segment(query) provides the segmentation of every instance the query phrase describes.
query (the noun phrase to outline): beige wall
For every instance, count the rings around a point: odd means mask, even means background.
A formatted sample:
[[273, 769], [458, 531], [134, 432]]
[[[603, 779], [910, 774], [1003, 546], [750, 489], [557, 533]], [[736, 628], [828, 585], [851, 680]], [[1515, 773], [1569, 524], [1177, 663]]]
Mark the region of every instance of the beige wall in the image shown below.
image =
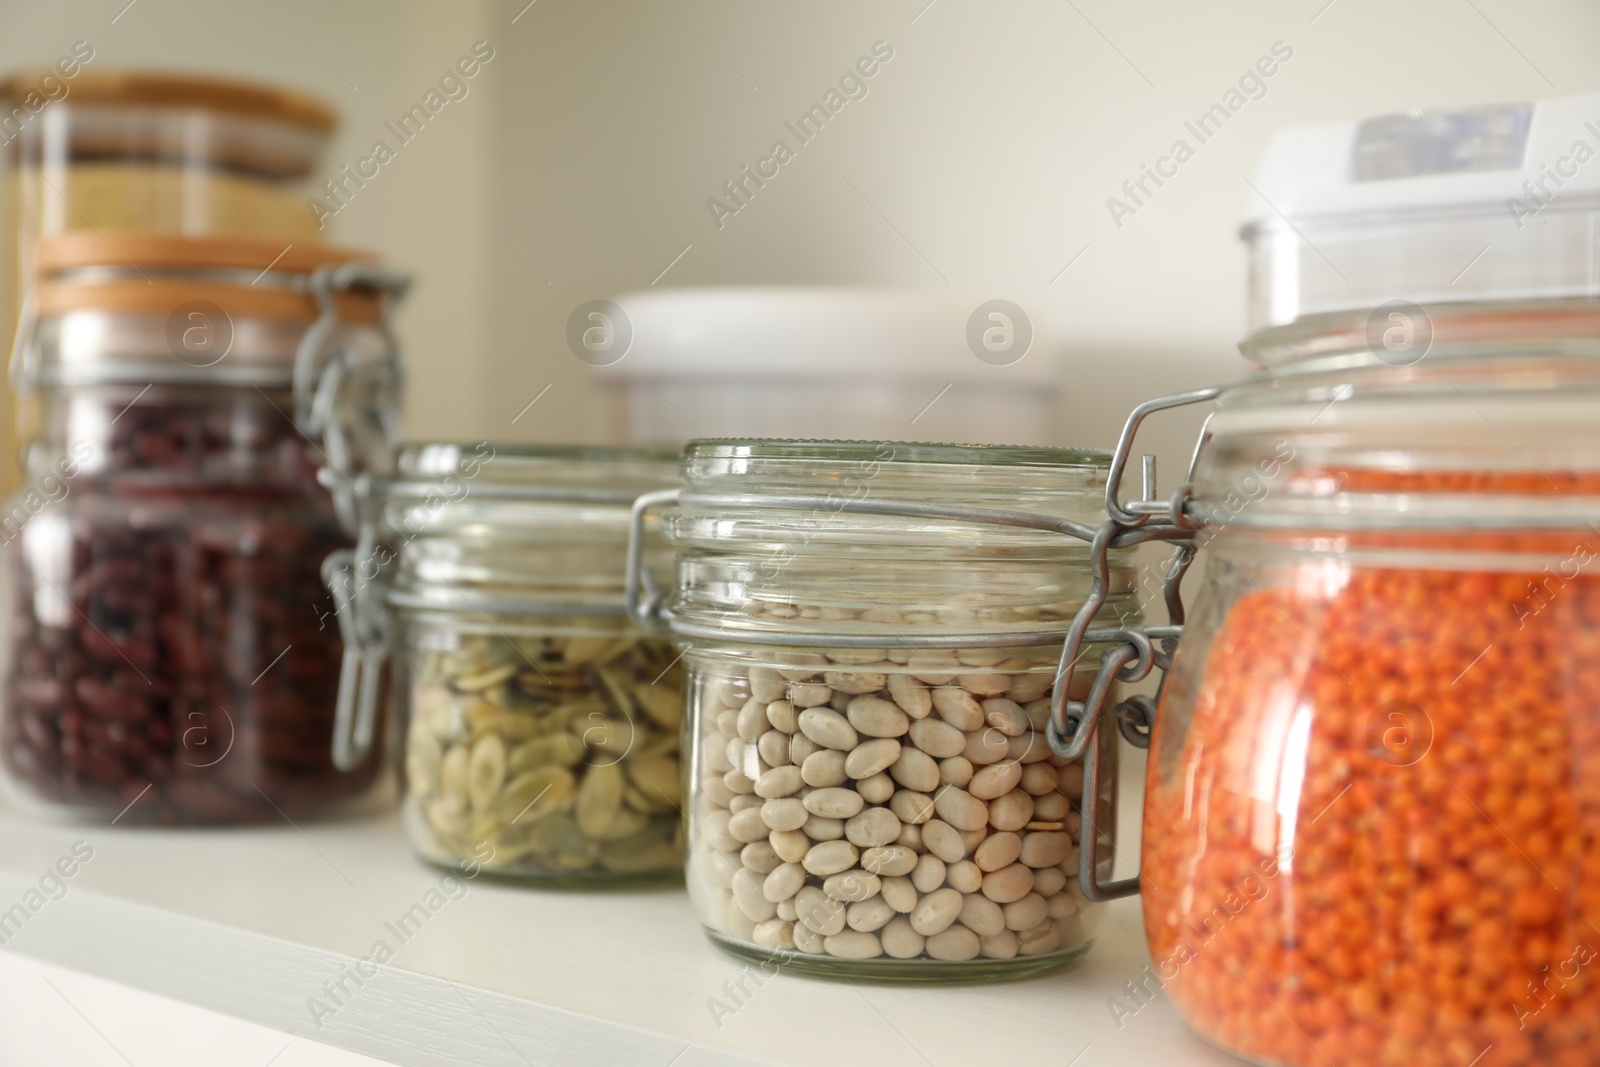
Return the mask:
[[[96, 65], [173, 65], [291, 82], [331, 99], [346, 115], [332, 161], [352, 161], [474, 41], [487, 39], [497, 51], [464, 100], [451, 104], [333, 223], [340, 240], [375, 247], [417, 272], [419, 285], [402, 321], [413, 367], [407, 417], [413, 436], [597, 440], [604, 434], [594, 372], [567, 353], [563, 326], [577, 303], [647, 284], [688, 245], [662, 284], [778, 282], [945, 286], [1011, 297], [1066, 338], [1059, 382], [1101, 431], [1113, 431], [1136, 398], [1231, 376], [1243, 369], [1232, 347], [1242, 328], [1243, 260], [1234, 235], [1253, 161], [1274, 126], [1379, 112], [1600, 90], [1591, 47], [1600, 37], [1600, 6], [1583, 2], [1305, 0], [1004, 2], [734, 3], [707, 0], [503, 3], [139, 0], [115, 19], [124, 1], [29, 3], [0, 1], [0, 67], [48, 60], [82, 37], [97, 47]], [[1262, 99], [1252, 102], [1135, 216], [1114, 227], [1104, 203], [1278, 39], [1295, 49]], [[895, 55], [821, 135], [719, 231], [704, 203], [880, 39]], [[1193, 421], [1157, 434], [1169, 479], [1186, 453]], [[1060, 439], [1098, 445], [1104, 438], [1069, 410]], [[510, 420], [548, 383], [551, 391], [513, 427]]]

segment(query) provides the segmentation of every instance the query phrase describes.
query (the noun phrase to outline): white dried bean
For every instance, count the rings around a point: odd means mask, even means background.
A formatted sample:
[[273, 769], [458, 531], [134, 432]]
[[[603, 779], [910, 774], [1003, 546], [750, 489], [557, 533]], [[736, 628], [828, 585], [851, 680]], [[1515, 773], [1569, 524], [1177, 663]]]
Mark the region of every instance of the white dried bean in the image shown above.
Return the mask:
[[1050, 690], [1054, 680], [1054, 675], [1050, 673], [1036, 672], [1014, 674], [1010, 677], [1007, 694], [1010, 699], [1020, 705], [1025, 705], [1041, 698]]
[[818, 788], [843, 785], [849, 778], [846, 768], [846, 754], [835, 749], [825, 749], [809, 755], [800, 768], [801, 778], [806, 785]]
[[970, 831], [983, 829], [989, 821], [988, 805], [962, 789], [952, 786], [940, 791], [935, 798], [935, 808], [943, 821], [959, 830]]
[[975, 850], [972, 859], [976, 866], [984, 872], [997, 871], [1017, 861], [1022, 851], [1022, 838], [1014, 832], [997, 832], [988, 836]]
[[869, 959], [882, 955], [881, 943], [874, 933], [852, 930], [824, 938], [824, 945], [829, 955], [846, 959]]
[[948, 864], [946, 875], [946, 884], [965, 894], [980, 892], [984, 872], [971, 859]]
[[799, 713], [797, 721], [801, 731], [814, 742], [826, 748], [848, 751], [855, 747], [859, 738], [856, 730], [845, 717], [833, 710], [817, 707], [809, 707]]
[[1072, 839], [1065, 832], [1030, 832], [1023, 837], [1020, 858], [1023, 863], [1032, 868], [1052, 867], [1063, 862], [1072, 848]]
[[1023, 956], [1041, 955], [1054, 951], [1060, 947], [1060, 933], [1054, 921], [1047, 920], [1038, 926], [1019, 934], [1019, 954]]
[[773, 767], [762, 774], [755, 783], [755, 793], [759, 798], [774, 799], [788, 797], [799, 791], [803, 783], [801, 769], [791, 764]]
[[1065, 887], [1067, 880], [1067, 875], [1061, 871], [1059, 867], [1034, 870], [1034, 891], [1047, 898], [1052, 896]]
[[862, 743], [852, 750], [845, 759], [845, 770], [848, 777], [855, 779], [868, 778], [890, 768], [902, 755], [901, 743], [896, 738], [877, 738]]
[[884, 877], [890, 877], [908, 874], [914, 867], [917, 861], [917, 854], [912, 850], [899, 845], [885, 845], [866, 850], [861, 857], [861, 865], [864, 869]]
[[1047, 903], [1047, 915], [1053, 919], [1065, 919], [1078, 913], [1082, 906], [1075, 894], [1069, 891], [1062, 891], [1048, 898]]
[[998, 934], [980, 938], [980, 954], [986, 958], [1005, 960], [1015, 958], [1018, 953], [1019, 943], [1017, 937], [1012, 931], [1002, 930]]
[[942, 888], [925, 895], [909, 916], [912, 928], [925, 936], [931, 936], [944, 930], [956, 921], [963, 904], [963, 896], [957, 890]]
[[924, 719], [930, 714], [932, 707], [932, 700], [926, 686], [909, 675], [901, 674], [888, 675], [887, 686], [891, 697], [900, 708], [913, 719]]
[[783, 862], [767, 840], [759, 840], [746, 845], [739, 855], [740, 864], [747, 870], [760, 874], [765, 874], [776, 868]]
[[862, 849], [891, 844], [896, 841], [901, 832], [901, 822], [888, 808], [876, 807], [862, 811], [846, 821], [845, 830], [847, 839]]
[[[781, 830], [775, 827], [773, 833], [769, 835], [769, 842], [778, 856], [785, 862], [800, 863], [813, 842], [806, 834], [797, 829], [789, 830]], [[793, 801], [802, 814], [806, 814], [797, 801]], [[777, 803], [787, 803], [785, 800]]]
[[963, 756], [958, 755], [941, 760], [939, 764], [941, 784], [957, 786], [963, 788], [969, 784], [974, 772], [973, 764]]
[[1030, 728], [1027, 716], [1023, 709], [1014, 701], [1004, 697], [995, 697], [981, 701], [986, 723], [1008, 737], [1020, 736], [1029, 732]]
[[1020, 933], [1032, 929], [1042, 923], [1048, 918], [1048, 907], [1045, 898], [1036, 892], [1031, 892], [1021, 899], [1004, 905], [1002, 909], [1007, 928]]
[[933, 819], [922, 825], [923, 841], [928, 851], [947, 863], [956, 863], [966, 858], [964, 840], [960, 832], [947, 823], [939, 819]]
[[967, 788], [973, 796], [985, 801], [994, 800], [1010, 792], [1020, 784], [1023, 772], [1022, 765], [1017, 762], [1008, 760], [988, 766], [976, 771]]
[[1033, 818], [1048, 821], [1058, 821], [1064, 819], [1072, 810], [1072, 803], [1068, 797], [1059, 792], [1056, 792], [1036, 797], [1031, 814]]
[[776, 916], [775, 902], [767, 898], [763, 893], [764, 879], [748, 871], [741, 870], [736, 875], [731, 886], [734, 900], [740, 911], [753, 923], [771, 919]]
[[963, 903], [959, 915], [959, 922], [982, 937], [996, 936], [1007, 928], [1006, 917], [1003, 907], [979, 893], [971, 893], [963, 895]]
[[713, 810], [703, 816], [701, 829], [706, 839], [713, 847], [726, 852], [732, 852], [741, 849], [742, 843], [729, 832], [730, 815], [727, 811]]
[[909, 746], [902, 748], [889, 773], [900, 785], [920, 793], [932, 793], [940, 783], [939, 769], [933, 758], [924, 751]]
[[975, 697], [964, 688], [941, 686], [932, 691], [931, 698], [934, 709], [946, 723], [963, 732], [979, 729], [983, 724], [983, 715], [981, 706]]
[[1023, 771], [1020, 784], [1024, 791], [1033, 796], [1038, 797], [1055, 791], [1058, 787], [1058, 771], [1047, 764], [1040, 763], [1026, 766]]
[[715, 850], [703, 850], [699, 853], [701, 865], [707, 881], [718, 888], [730, 890], [733, 878], [739, 867], [729, 853]]
[[817, 684], [796, 684], [791, 687], [787, 696], [788, 701], [797, 708], [808, 709], [828, 704], [834, 694], [828, 686]]
[[791, 740], [789, 735], [775, 729], [769, 729], [762, 734], [757, 743], [757, 750], [760, 757], [768, 766], [775, 768], [790, 765]]
[[835, 819], [848, 819], [861, 812], [864, 802], [860, 794], [848, 788], [836, 787], [813, 789], [803, 797], [802, 802], [806, 810], [817, 816]]
[[732, 815], [728, 825], [728, 831], [734, 839], [742, 844], [758, 841], [766, 838], [770, 832], [770, 827], [763, 821], [761, 808], [748, 808]]
[[1045, 764], [1052, 758], [1053, 754], [1044, 735], [1032, 732], [1008, 739], [1007, 757], [1025, 765], [1036, 765]]
[[881, 888], [881, 881], [878, 876], [865, 870], [856, 869], [832, 875], [825, 880], [822, 889], [829, 897], [838, 900], [853, 902], [867, 899], [878, 894]]
[[798, 891], [795, 898], [798, 922], [818, 934], [827, 935], [837, 934], [844, 929], [846, 918], [846, 906], [841, 902], [829, 899], [820, 888], [805, 886]]
[[928, 821], [935, 813], [932, 797], [925, 793], [905, 789], [895, 792], [889, 802], [889, 808], [902, 823], [919, 825]]
[[850, 929], [866, 932], [874, 932], [880, 930], [895, 917], [895, 910], [880, 896], [875, 896], [868, 899], [850, 904], [847, 910], [847, 925]]
[[814, 841], [834, 841], [844, 837], [844, 825], [843, 820], [815, 815], [808, 813], [808, 817], [802, 828], [805, 834]]
[[[832, 840], [819, 843], [809, 849], [802, 863], [807, 871], [814, 875], [825, 877], [854, 867], [860, 854], [856, 847], [848, 841], [840, 840]], [[1031, 887], [1031, 873], [1027, 884]]]
[[768, 800], [761, 806], [761, 818], [771, 831], [796, 831], [806, 823], [809, 815], [801, 801], [796, 798], [790, 797]]
[[942, 860], [931, 854], [925, 854], [920, 856], [915, 867], [910, 876], [913, 884], [920, 892], [930, 893], [945, 884], [946, 866]]
[[904, 876], [883, 877], [880, 892], [884, 900], [898, 913], [903, 915], [907, 914], [917, 906], [920, 896], [908, 877]]
[[996, 871], [989, 872], [984, 875], [981, 891], [986, 896], [998, 903], [1004, 904], [1019, 900], [1032, 890], [1033, 880], [1031, 869], [1019, 862]]
[[772, 950], [792, 949], [795, 945], [792, 924], [777, 918], [755, 924], [751, 939], [759, 946]]
[[885, 954], [897, 959], [912, 959], [922, 954], [925, 946], [925, 937], [916, 932], [905, 915], [901, 914], [891, 919], [881, 932], [879, 936]]
[[1010, 688], [1010, 678], [1002, 674], [961, 674], [956, 681], [966, 691], [980, 698], [1002, 697]]
[[825, 954], [824, 941], [823, 935], [812, 930], [801, 922], [796, 922], [792, 931], [796, 947], [803, 952], [818, 955]]
[[1008, 757], [1010, 750], [1010, 739], [992, 727], [986, 727], [967, 733], [965, 745], [962, 755], [975, 766], [983, 766], [995, 763]]
[[911, 719], [894, 701], [871, 695], [859, 695], [850, 700], [847, 712], [850, 724], [860, 733], [871, 737], [886, 738], [896, 738], [907, 733]]
[[742, 706], [738, 713], [736, 724], [738, 736], [746, 742], [756, 742], [769, 724], [766, 717], [766, 703], [753, 697]]
[[860, 672], [824, 672], [824, 682], [836, 691], [854, 695], [875, 693], [884, 688], [886, 684], [886, 677], [883, 673]]
[[989, 822], [996, 830], [1009, 831], [1020, 831], [1037, 813], [1036, 801], [1026, 793], [1019, 791], [1014, 791], [989, 802]]
[[890, 800], [895, 790], [895, 784], [889, 775], [881, 773], [862, 779], [856, 783], [856, 790], [866, 802], [873, 804], [885, 804]]
[[767, 876], [763, 884], [763, 895], [775, 904], [792, 898], [804, 886], [806, 873], [803, 867], [796, 863], [784, 863], [774, 868]]
[[766, 714], [769, 723], [777, 730], [786, 734], [794, 734], [798, 731], [797, 717], [798, 711], [790, 701], [780, 699], [767, 703]]
[[777, 671], [769, 667], [755, 666], [749, 669], [749, 683], [752, 695], [766, 705], [781, 698], [788, 687], [786, 681], [780, 677]]

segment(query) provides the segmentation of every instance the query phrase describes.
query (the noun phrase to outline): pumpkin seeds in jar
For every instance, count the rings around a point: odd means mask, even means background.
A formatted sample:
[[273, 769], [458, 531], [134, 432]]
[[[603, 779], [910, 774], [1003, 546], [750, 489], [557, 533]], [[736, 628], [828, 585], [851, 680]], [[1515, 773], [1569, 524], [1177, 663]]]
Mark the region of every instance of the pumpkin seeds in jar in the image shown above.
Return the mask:
[[681, 795], [678, 726], [682, 717], [682, 676], [669, 645], [631, 634], [574, 635], [450, 634], [448, 648], [416, 647], [405, 755], [409, 821], [418, 849], [429, 859], [452, 865], [469, 858], [498, 873], [571, 880], [631, 878], [675, 871], [682, 865]]

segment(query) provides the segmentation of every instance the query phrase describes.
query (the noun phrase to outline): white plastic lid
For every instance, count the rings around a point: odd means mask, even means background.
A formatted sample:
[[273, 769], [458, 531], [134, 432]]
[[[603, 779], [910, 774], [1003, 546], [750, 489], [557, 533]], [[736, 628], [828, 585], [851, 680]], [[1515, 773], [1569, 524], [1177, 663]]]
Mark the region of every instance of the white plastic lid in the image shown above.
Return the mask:
[[1596, 223], [1600, 221], [1600, 94], [1442, 112], [1415, 112], [1285, 130], [1271, 140], [1253, 179], [1242, 234], [1251, 252], [1250, 328], [1282, 324], [1316, 313], [1378, 306], [1394, 299], [1419, 303], [1588, 297], [1600, 296], [1600, 264], [1596, 257]]
[[594, 364], [624, 378], [737, 378], [924, 379], [1003, 381], [1010, 385], [1051, 381], [1050, 348], [1038, 319], [1014, 302], [977, 295], [932, 291], [852, 288], [728, 287], [644, 290], [617, 297], [631, 334], [626, 353], [612, 361], [596, 359]]

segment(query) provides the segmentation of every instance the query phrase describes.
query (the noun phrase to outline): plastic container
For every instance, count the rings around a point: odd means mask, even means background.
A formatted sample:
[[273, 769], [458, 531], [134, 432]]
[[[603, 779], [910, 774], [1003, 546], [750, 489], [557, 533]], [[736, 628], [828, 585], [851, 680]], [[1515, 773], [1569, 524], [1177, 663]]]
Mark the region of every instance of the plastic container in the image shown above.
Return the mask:
[[[1154, 401], [1135, 412], [1111, 471], [1114, 528], [1186, 533], [1208, 564], [1161, 695], [1146, 785], [1142, 882], [1154, 983], [1201, 1038], [1252, 1063], [1413, 1065], [1594, 1063], [1600, 987], [1592, 968], [1600, 936], [1589, 921], [1600, 901], [1600, 670], [1600, 437], [1600, 304], [1589, 299], [1588, 177], [1520, 223], [1505, 201], [1552, 147], [1570, 152], [1574, 101], [1446, 115], [1402, 116], [1283, 134], [1268, 151], [1262, 186], [1286, 218], [1248, 226], [1262, 325], [1241, 346], [1261, 371], [1233, 385]], [[1170, 498], [1119, 502], [1115, 488], [1140, 420], [1157, 409], [1216, 400], [1189, 482]], [[1440, 256], [1464, 249], [1465, 300], [1438, 303]], [[1308, 263], [1313, 255], [1350, 269], [1344, 291]], [[1285, 227], [1312, 242], [1295, 252], [1279, 231]], [[1480, 242], [1491, 239], [1506, 260], [1492, 265]]]
[[398, 398], [398, 359], [385, 324], [388, 305], [404, 285], [357, 253], [323, 247], [283, 251], [269, 242], [74, 233], [41, 246], [44, 281], [19, 354], [19, 381], [39, 397], [45, 430], [29, 447], [26, 483], [4, 506], [0, 759], [9, 792], [29, 807], [93, 821], [196, 823], [275, 821], [327, 812], [368, 792], [379, 772], [375, 759], [341, 772], [327, 758], [340, 660], [338, 632], [329, 624], [319, 569], [325, 557], [351, 540], [334, 493], [385, 462]]
[[[1054, 698], [1083, 697], [1096, 671], [1059, 672], [1065, 631], [1091, 593], [1087, 545], [1068, 531], [1096, 521], [1106, 455], [1044, 448], [758, 441], [695, 441], [684, 454], [684, 489], [662, 519], [668, 540], [679, 550], [676, 583], [662, 610], [688, 671], [688, 883], [694, 905], [713, 943], [740, 957], [778, 963], [791, 973], [918, 981], [967, 980], [1027, 975], [1079, 960], [1091, 945], [1100, 916], [1078, 889], [1080, 835], [1090, 834], [1116, 762], [1113, 736], [1099, 738], [1101, 786], [1081, 762], [1052, 755], [1044, 732]], [[1136, 616], [1129, 563], [1119, 551], [1099, 592], [1110, 614]], [[991, 514], [999, 506], [1027, 513], [1026, 525], [1008, 525]]]
[[405, 816], [410, 841], [422, 858], [446, 867], [473, 861], [489, 872], [543, 884], [591, 887], [679, 879], [682, 865], [680, 730], [683, 704], [681, 671], [670, 642], [640, 633], [624, 613], [623, 589], [630, 510], [637, 495], [676, 483], [674, 455], [637, 450], [484, 445], [414, 444], [400, 452], [397, 480], [377, 488], [375, 541], [395, 560], [390, 572], [357, 594], [386, 601], [404, 734]]
[[1051, 342], [1021, 306], [978, 296], [899, 290], [750, 287], [642, 291], [620, 296], [616, 308], [590, 312], [605, 317], [569, 325], [569, 342], [581, 359], [603, 369], [611, 435], [644, 444], [677, 446], [691, 437], [894, 439], [915, 435], [923, 439], [1060, 444], [1059, 395], [1053, 386]]

